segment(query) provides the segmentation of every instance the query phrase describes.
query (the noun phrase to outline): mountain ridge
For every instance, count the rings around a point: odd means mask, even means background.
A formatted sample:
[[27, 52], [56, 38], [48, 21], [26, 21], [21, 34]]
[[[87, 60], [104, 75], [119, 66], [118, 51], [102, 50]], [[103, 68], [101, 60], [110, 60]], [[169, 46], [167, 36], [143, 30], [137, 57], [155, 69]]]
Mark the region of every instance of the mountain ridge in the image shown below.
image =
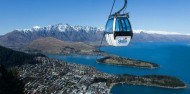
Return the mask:
[[[30, 29], [16, 30], [15, 30], [4, 35], [0, 36], [0, 45], [11, 48], [19, 48], [24, 47], [29, 44], [33, 41], [37, 39], [48, 37], [52, 37], [63, 41], [76, 42], [94, 42], [99, 43], [101, 40], [103, 36], [104, 30], [103, 28], [100, 28], [88, 26], [71, 26], [67, 24], [63, 25], [64, 24], [57, 24], [55, 25], [49, 25], [45, 27], [42, 27], [36, 26]], [[158, 31], [161, 33], [166, 33], [164, 34], [156, 34], [155, 32], [151, 31], [148, 32], [150, 33], [146, 33], [146, 31], [138, 30], [134, 30], [134, 36], [132, 42], [189, 42], [190, 44], [190, 35], [185, 35], [178, 33], [173, 32], [169, 33]]]
[[72, 31], [73, 30], [78, 31], [82, 30], [87, 31], [102, 31], [103, 33], [104, 29], [105, 28], [99, 27], [101, 28], [89, 26], [82, 26], [78, 25], [74, 26], [70, 26], [69, 24], [65, 24], [59, 23], [59, 24], [44, 26], [45, 27], [35, 26], [30, 29], [17, 29], [14, 31], [26, 32], [24, 33], [38, 31], [44, 30], [49, 31], [55, 30], [61, 32]]
[[[30, 29], [16, 29], [12, 31], [18, 31], [28, 33], [26, 32], [31, 32], [44, 30], [48, 31], [55, 30], [62, 32], [74, 30], [78, 31], [82, 30], [87, 31], [94, 31], [92, 30], [97, 31], [103, 31], [101, 32], [105, 31], [105, 28], [101, 27], [84, 26], [77, 25], [73, 26], [68, 25], [70, 24], [66, 24], [58, 23], [60, 24], [50, 25], [44, 26], [42, 27], [38, 26], [34, 26]], [[133, 32], [136, 33], [141, 33], [154, 34], [169, 35], [186, 35], [190, 36], [190, 34], [186, 34], [175, 32], [171, 32], [156, 30], [148, 30], [134, 29]]]

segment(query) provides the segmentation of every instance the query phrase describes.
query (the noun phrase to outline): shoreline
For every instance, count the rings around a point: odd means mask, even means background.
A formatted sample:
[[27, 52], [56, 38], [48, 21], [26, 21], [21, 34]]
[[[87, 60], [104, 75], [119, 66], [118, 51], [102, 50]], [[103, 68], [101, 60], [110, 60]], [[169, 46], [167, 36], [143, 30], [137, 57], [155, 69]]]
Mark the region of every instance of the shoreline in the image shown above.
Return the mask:
[[118, 84], [119, 83], [111, 83], [109, 89], [109, 94], [111, 94], [111, 91], [114, 86]]
[[158, 64], [146, 61], [133, 59], [119, 56], [106, 56], [102, 58], [96, 60], [97, 63], [104, 64], [114, 65], [119, 66], [123, 66], [137, 68], [153, 69], [156, 69], [160, 67], [160, 65], [158, 65]]
[[148, 69], [152, 70], [153, 69], [157, 69], [157, 67], [153, 67], [149, 68], [147, 67], [143, 67], [131, 66], [124, 65], [116, 64], [106, 63], [102, 63], [98, 61], [96, 61], [97, 63], [102, 64], [110, 65], [117, 66], [122, 66], [132, 68], [137, 68], [144, 69]]
[[81, 55], [82, 57], [82, 55], [86, 56], [84, 55], [95, 56], [114, 56], [114, 55], [101, 51], [97, 52], [93, 52], [83, 53], [44, 53], [42, 54], [49, 55], [61, 55], [70, 56], [74, 56]]
[[124, 82], [123, 83], [121, 82], [119, 83], [111, 83], [110, 88], [109, 86], [110, 91], [109, 89], [109, 94], [111, 94], [111, 91], [113, 87], [120, 84], [125, 85], [139, 86], [153, 87], [161, 88], [170, 89], [183, 89], [187, 88], [187, 86], [181, 87], [170, 87], [162, 86], [148, 85], [144, 85], [132, 84], [128, 84]]

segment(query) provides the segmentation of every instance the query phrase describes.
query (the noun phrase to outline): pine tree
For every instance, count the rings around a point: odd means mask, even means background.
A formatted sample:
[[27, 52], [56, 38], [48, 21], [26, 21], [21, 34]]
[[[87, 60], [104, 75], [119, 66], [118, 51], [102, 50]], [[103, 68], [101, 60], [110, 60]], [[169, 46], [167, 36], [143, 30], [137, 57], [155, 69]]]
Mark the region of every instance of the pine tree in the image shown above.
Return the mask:
[[5, 69], [3, 65], [0, 65], [0, 94], [24, 94], [24, 85], [22, 81], [18, 79], [17, 75], [17, 71], [16, 70], [12, 70], [8, 71]]

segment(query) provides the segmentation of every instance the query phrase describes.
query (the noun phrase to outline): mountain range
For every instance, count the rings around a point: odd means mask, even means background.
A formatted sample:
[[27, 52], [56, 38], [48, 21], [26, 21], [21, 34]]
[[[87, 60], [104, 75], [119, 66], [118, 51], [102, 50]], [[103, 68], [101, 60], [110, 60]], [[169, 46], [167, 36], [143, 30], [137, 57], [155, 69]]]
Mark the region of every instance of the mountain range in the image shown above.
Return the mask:
[[[15, 30], [11, 32], [4, 35], [0, 36], [0, 45], [11, 48], [16, 48], [25, 47], [25, 46], [30, 44], [31, 43], [35, 40], [42, 38], [49, 37], [55, 38], [59, 40], [70, 42], [91, 42], [89, 43], [98, 42], [98, 44], [101, 40], [103, 36], [104, 29], [102, 28], [93, 27], [89, 26], [71, 26], [67, 24], [57, 24], [55, 25], [50, 25], [43, 27], [36, 26], [30, 29], [25, 29]], [[141, 30], [140, 31], [134, 30], [134, 36], [132, 41], [135, 42], [190, 42], [190, 35], [181, 34], [177, 33], [162, 33], [158, 32], [152, 33], [154, 32], [148, 32]]]

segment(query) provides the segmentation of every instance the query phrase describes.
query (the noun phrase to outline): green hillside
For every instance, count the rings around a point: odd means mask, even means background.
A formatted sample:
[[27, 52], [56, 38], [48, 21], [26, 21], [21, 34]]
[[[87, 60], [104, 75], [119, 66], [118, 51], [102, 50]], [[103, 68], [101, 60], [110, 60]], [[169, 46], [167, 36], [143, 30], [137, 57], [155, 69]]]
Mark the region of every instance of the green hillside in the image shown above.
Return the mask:
[[33, 64], [37, 63], [37, 61], [33, 59], [38, 56], [43, 56], [44, 58], [44, 55], [40, 54], [28, 54], [21, 52], [16, 51], [0, 46], [0, 64], [2, 64], [6, 67], [10, 67], [18, 65], [27, 64]]

